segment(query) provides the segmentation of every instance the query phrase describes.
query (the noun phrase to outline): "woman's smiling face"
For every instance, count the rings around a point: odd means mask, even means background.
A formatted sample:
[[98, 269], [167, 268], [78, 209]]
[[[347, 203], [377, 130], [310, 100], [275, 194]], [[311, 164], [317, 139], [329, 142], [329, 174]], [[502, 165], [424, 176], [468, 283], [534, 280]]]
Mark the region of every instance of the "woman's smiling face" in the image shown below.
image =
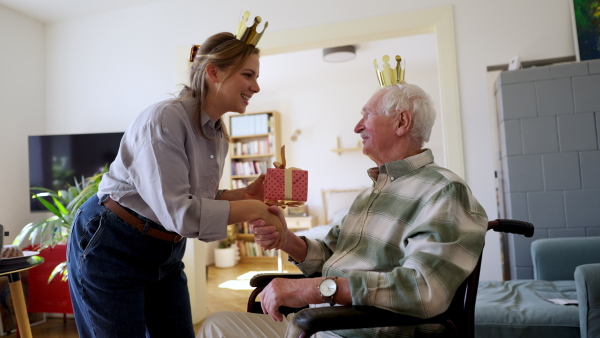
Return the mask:
[[[244, 113], [251, 97], [260, 91], [260, 88], [257, 81], [259, 74], [260, 63], [258, 54], [251, 54], [240, 68], [230, 75], [226, 76], [231, 69], [218, 70], [221, 79], [223, 79], [219, 86], [217, 86], [217, 101], [221, 109], [225, 112], [233, 112]], [[235, 67], [235, 65], [230, 67]]]

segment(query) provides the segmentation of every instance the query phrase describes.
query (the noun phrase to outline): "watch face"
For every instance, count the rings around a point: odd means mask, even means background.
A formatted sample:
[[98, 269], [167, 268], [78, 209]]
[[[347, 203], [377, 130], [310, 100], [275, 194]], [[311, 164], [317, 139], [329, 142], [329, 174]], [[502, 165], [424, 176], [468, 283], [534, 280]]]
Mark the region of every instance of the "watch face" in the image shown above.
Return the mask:
[[319, 289], [322, 295], [326, 297], [329, 297], [335, 294], [337, 287], [337, 286], [334, 280], [329, 278], [322, 281], [319, 286]]

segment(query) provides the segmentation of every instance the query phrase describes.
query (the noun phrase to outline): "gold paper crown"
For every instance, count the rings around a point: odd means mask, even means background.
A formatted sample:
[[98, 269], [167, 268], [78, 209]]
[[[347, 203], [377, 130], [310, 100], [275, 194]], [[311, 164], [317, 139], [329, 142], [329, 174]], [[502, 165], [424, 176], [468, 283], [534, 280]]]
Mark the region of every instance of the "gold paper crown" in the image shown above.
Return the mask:
[[382, 59], [384, 63], [383, 66], [383, 70], [380, 71], [377, 64], [377, 59], [374, 60], [374, 64], [377, 76], [379, 83], [382, 88], [397, 84], [404, 83], [405, 63], [399, 55], [395, 57], [397, 64], [395, 69], [392, 69], [389, 64], [390, 57], [386, 54]]
[[260, 40], [265, 31], [268, 26], [268, 22], [265, 22], [262, 32], [258, 33], [256, 29], [258, 25], [262, 20], [260, 16], [255, 16], [253, 25], [249, 27], [246, 26], [246, 24], [250, 15], [250, 11], [245, 11], [240, 22], [239, 21], [236, 37], [239, 40], [247, 44], [250, 44], [256, 46]]
[[[261, 38], [265, 31], [268, 26], [268, 22], [265, 22], [262, 32], [258, 33], [256, 29], [259, 23], [261, 23], [262, 19], [259, 15], [255, 17], [253, 25], [249, 27], [246, 26], [246, 24], [250, 15], [250, 11], [245, 11], [242, 16], [237, 28], [236, 39], [237, 39], [246, 44], [250, 44], [256, 47]], [[193, 45], [191, 49], [189, 62], [193, 62], [200, 47], [200, 45]]]

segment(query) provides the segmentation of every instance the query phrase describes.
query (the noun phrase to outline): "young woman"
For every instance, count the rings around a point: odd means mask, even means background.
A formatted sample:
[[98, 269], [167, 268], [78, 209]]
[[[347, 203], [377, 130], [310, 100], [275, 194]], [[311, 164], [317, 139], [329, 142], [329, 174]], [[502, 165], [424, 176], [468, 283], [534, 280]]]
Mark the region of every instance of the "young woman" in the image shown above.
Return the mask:
[[136, 118], [124, 134], [117, 157], [103, 177], [98, 194], [89, 199], [78, 211], [71, 230], [68, 248], [69, 283], [78, 331], [81, 337], [194, 337], [187, 283], [182, 260], [185, 249], [185, 238], [197, 238], [204, 241], [213, 241], [226, 237], [226, 224], [261, 219], [281, 230], [281, 222], [263, 202], [263, 176], [246, 188], [233, 190], [218, 190], [228, 146], [228, 136], [221, 118], [227, 112], [244, 113], [251, 97], [261, 90], [257, 82], [259, 74], [259, 51], [254, 45], [244, 43], [229, 33], [218, 33], [205, 41], [197, 51], [191, 71], [191, 84], [180, 92], [177, 98], [160, 102], [149, 107]]

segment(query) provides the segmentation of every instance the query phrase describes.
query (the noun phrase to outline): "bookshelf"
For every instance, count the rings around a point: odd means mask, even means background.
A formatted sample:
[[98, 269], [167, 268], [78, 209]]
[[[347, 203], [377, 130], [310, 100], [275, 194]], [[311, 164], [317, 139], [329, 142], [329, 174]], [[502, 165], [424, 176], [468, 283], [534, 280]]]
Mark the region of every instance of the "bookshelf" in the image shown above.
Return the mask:
[[242, 115], [229, 115], [230, 134], [231, 184], [231, 189], [243, 188], [253, 181], [262, 173], [266, 173], [266, 168], [272, 168], [281, 147], [281, 139], [279, 125], [279, 114], [276, 112], [264, 112], [260, 113], [249, 113]]
[[[281, 138], [279, 114], [274, 112], [248, 113], [241, 115], [229, 115], [230, 147], [230, 162], [231, 172], [230, 185], [231, 189], [244, 188], [261, 174], [266, 172], [267, 168], [273, 168], [273, 162], [280, 161]], [[236, 224], [237, 236], [236, 244], [239, 250], [241, 262], [254, 262], [280, 260], [279, 265], [282, 265], [281, 253], [276, 250], [264, 250], [254, 242], [254, 235], [250, 232], [248, 222]], [[313, 227], [317, 220], [311, 216], [295, 217], [286, 217], [286, 221], [290, 230], [296, 231]]]
[[[266, 172], [267, 168], [273, 168], [273, 162], [279, 160], [279, 153], [281, 145], [280, 118], [278, 112], [273, 111], [269, 112], [263, 112], [229, 115], [228, 119], [230, 138], [230, 189], [244, 188], [253, 181], [261, 174]], [[275, 250], [262, 250], [254, 241], [254, 237], [248, 228], [248, 223], [241, 223], [236, 225], [238, 234], [236, 243], [239, 249], [241, 262], [249, 261], [254, 262], [267, 260], [272, 261], [277, 259], [279, 253]]]

